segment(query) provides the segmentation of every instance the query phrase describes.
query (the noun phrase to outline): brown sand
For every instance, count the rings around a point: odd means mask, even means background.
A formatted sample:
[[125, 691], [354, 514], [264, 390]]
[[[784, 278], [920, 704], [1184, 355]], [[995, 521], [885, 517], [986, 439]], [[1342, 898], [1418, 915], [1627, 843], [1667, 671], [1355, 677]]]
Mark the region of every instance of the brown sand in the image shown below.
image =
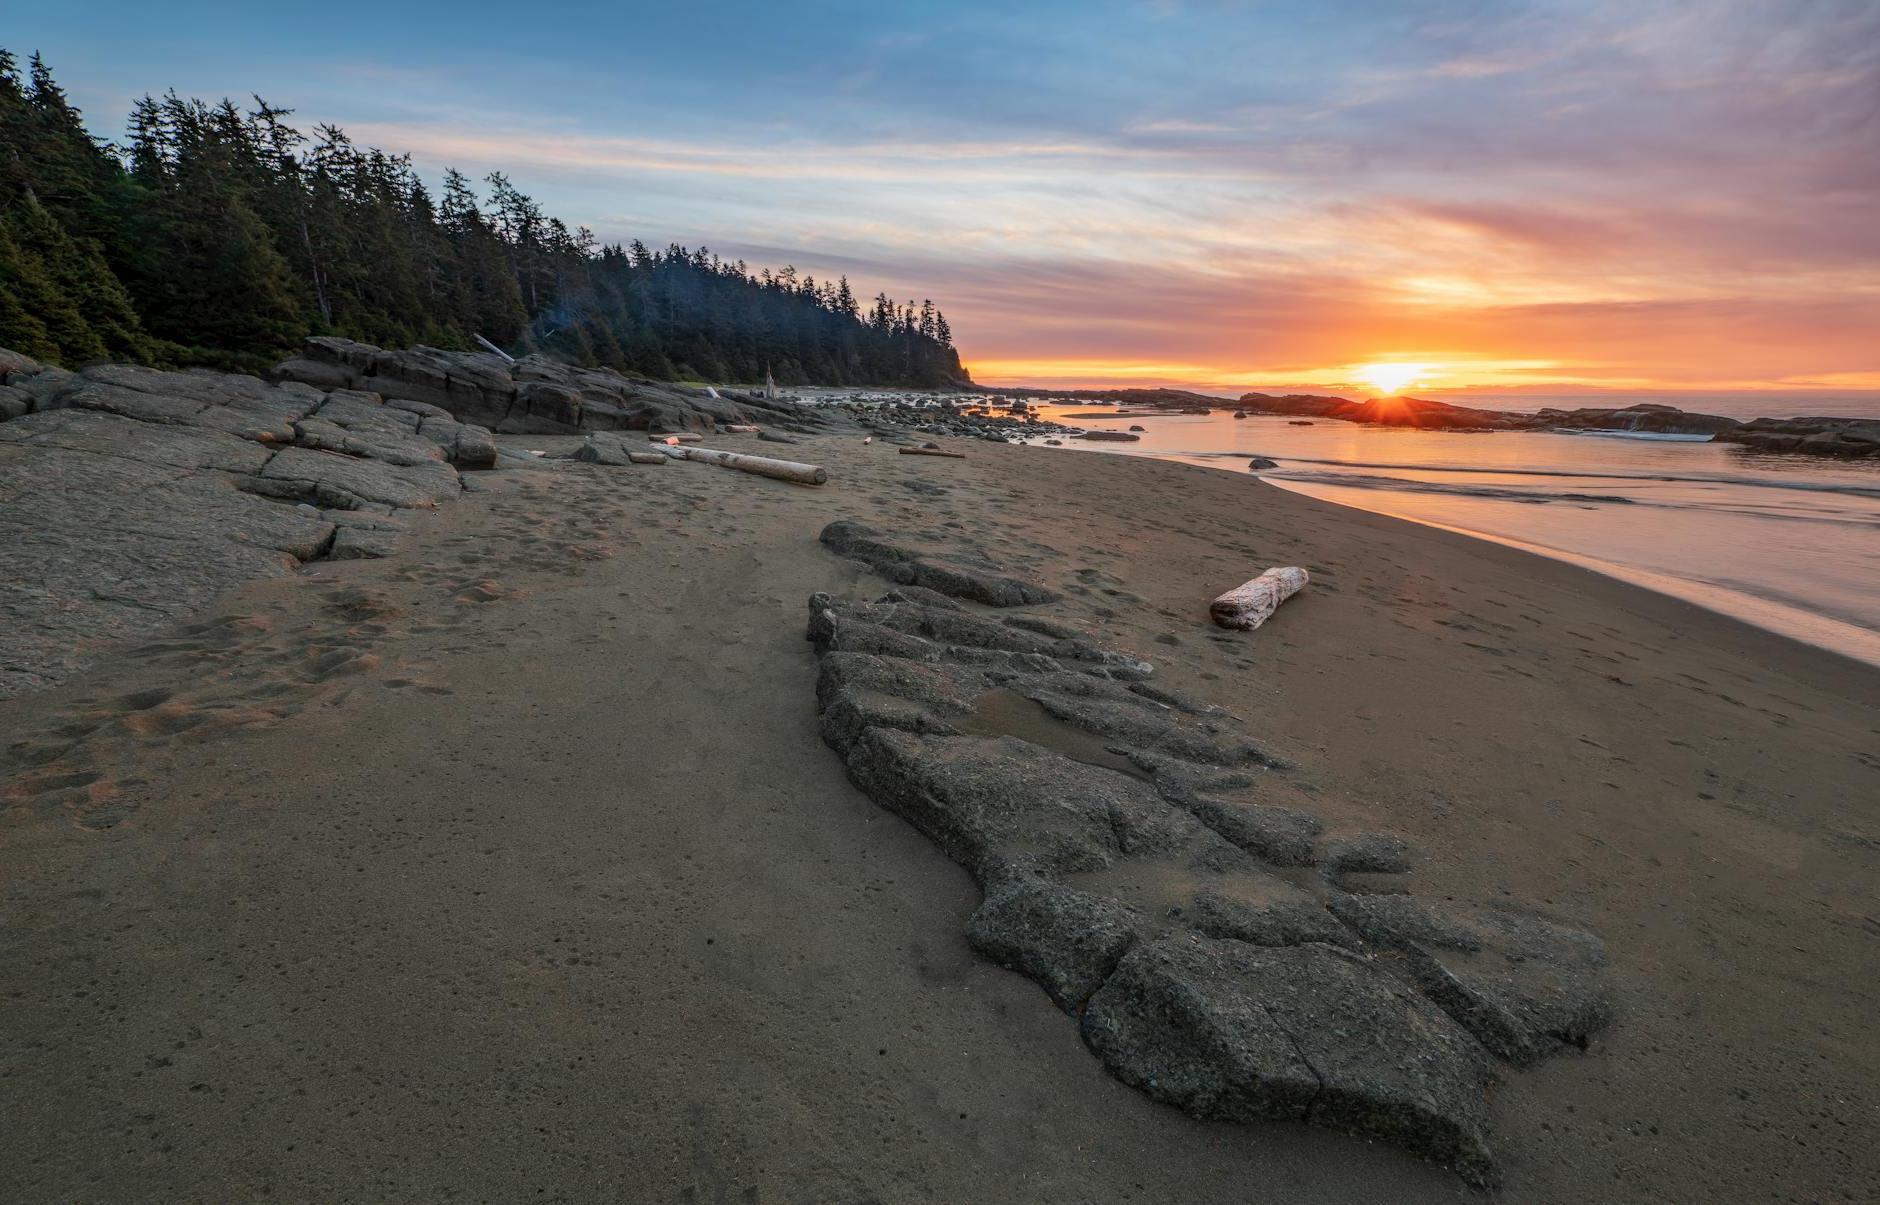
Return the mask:
[[[323, 565], [234, 593], [201, 622], [120, 654], [56, 692], [0, 706], [10, 765], [0, 796], [1, 1199], [431, 1198], [746, 1201], [1470, 1200], [1459, 1179], [1386, 1147], [1298, 1126], [1200, 1124], [1110, 1079], [1040, 989], [973, 956], [960, 933], [978, 892], [934, 847], [854, 790], [817, 737], [803, 599], [817, 588], [862, 594], [880, 583], [814, 539], [837, 516], [964, 533], [1070, 595], [1060, 614], [1157, 661], [1163, 680], [1227, 706], [1298, 767], [1288, 790], [1333, 821], [1403, 833], [1422, 849], [1418, 892], [1533, 902], [1604, 935], [1613, 954], [1618, 1021], [1590, 1052], [1509, 1074], [1492, 1101], [1508, 1200], [1871, 1200], [1880, 1181], [1872, 986], [1880, 969], [1880, 674], [1568, 565], [1283, 493], [1236, 474], [1122, 457], [972, 444], [964, 462], [823, 438], [789, 452], [830, 465], [832, 485], [808, 489], [696, 464], [515, 473], [420, 525], [396, 560]], [[1316, 580], [1257, 634], [1208, 627], [1207, 599], [1263, 567], [1306, 564]]]

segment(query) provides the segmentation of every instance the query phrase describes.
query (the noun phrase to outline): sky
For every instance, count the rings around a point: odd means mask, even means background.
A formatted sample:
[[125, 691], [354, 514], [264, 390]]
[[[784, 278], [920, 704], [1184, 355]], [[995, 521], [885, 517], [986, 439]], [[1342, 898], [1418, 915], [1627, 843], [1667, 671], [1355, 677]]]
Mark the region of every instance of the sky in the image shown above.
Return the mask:
[[191, 0], [0, 5], [0, 45], [43, 53], [96, 132], [119, 134], [132, 101], [144, 92], [265, 99], [391, 151], [409, 151], [424, 174], [501, 170], [552, 213], [605, 239], [705, 245], [730, 259], [850, 279], [859, 294], [937, 301], [976, 380], [1055, 385], [1181, 384], [1217, 390], [1359, 387], [1399, 379], [1422, 392], [1880, 390], [1880, 0], [1201, 0], [646, 4], [324, 3], [308, 7]]

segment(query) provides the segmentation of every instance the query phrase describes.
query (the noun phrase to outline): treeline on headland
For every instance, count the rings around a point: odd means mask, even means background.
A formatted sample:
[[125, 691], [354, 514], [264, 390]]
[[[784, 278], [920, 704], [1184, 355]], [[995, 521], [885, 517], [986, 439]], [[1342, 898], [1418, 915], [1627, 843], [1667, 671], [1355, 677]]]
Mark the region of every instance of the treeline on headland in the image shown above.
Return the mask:
[[756, 382], [770, 369], [780, 382], [932, 387], [966, 381], [947, 322], [931, 302], [901, 305], [880, 294], [865, 310], [847, 284], [723, 261], [705, 249], [598, 243], [590, 231], [548, 216], [500, 172], [487, 177], [484, 197], [454, 169], [434, 197], [405, 156], [356, 145], [339, 128], [318, 125], [310, 139], [285, 122], [290, 112], [256, 99], [253, 108], [167, 96], [137, 101], [123, 144], [94, 138], [37, 54], [23, 77], [13, 56], [0, 48], [0, 346], [67, 366], [102, 359], [261, 370], [311, 334], [334, 334], [387, 346], [473, 347], [476, 334], [516, 352], [540, 351], [572, 362], [665, 378]]

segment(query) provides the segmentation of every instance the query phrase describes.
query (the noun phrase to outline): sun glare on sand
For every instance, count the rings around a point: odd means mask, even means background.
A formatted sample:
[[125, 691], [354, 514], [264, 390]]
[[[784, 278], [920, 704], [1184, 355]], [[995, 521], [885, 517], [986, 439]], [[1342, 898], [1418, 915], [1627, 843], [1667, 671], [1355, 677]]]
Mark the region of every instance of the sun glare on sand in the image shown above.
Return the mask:
[[1426, 363], [1414, 362], [1379, 362], [1359, 366], [1353, 374], [1356, 379], [1377, 389], [1382, 395], [1392, 396], [1423, 380], [1434, 366]]

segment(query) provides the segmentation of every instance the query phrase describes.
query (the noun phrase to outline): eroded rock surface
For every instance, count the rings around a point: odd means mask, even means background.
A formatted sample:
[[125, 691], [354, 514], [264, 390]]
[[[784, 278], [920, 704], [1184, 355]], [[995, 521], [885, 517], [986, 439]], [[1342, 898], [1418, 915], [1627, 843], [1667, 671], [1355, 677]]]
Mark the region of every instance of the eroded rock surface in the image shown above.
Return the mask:
[[925, 553], [904, 543], [889, 542], [878, 530], [858, 522], [843, 520], [828, 525], [821, 534], [821, 541], [841, 556], [866, 563], [892, 582], [932, 589], [941, 593], [1002, 608], [1054, 601], [1059, 595], [1045, 587], [1013, 578], [959, 556]]
[[377, 394], [201, 371], [169, 372], [128, 365], [100, 365], [69, 373], [0, 350], [0, 698], [42, 689], [73, 673], [105, 647], [194, 612], [238, 582], [286, 573], [309, 559], [387, 556], [406, 526], [399, 514], [433, 507], [462, 493], [459, 469], [489, 468], [497, 458], [491, 433], [422, 402], [385, 402]]
[[622, 430], [662, 432], [709, 431], [723, 424], [771, 425], [800, 430], [824, 429], [834, 420], [834, 413], [729, 390], [715, 396], [707, 390], [624, 376], [611, 370], [579, 368], [532, 355], [511, 363], [492, 353], [448, 351], [429, 347], [389, 350], [340, 338], [316, 337], [308, 339], [300, 354], [276, 366], [275, 377], [324, 389], [364, 390], [382, 396], [391, 405], [409, 401], [436, 408], [440, 413], [502, 433], [567, 434]]
[[1485, 1095], [1498, 1063], [1518, 1065], [1588, 1042], [1610, 1017], [1601, 981], [1604, 953], [1597, 938], [1521, 908], [1424, 902], [1405, 890], [1412, 852], [1402, 839], [1376, 833], [1331, 833], [1315, 815], [1267, 802], [1262, 789], [1286, 769], [1222, 710], [1153, 685], [1151, 664], [1047, 616], [963, 608], [957, 598], [1011, 608], [1050, 594], [976, 557], [837, 522], [821, 537], [833, 550], [874, 566], [898, 587], [866, 603], [812, 595], [807, 633], [820, 654], [817, 690], [822, 733], [864, 792], [917, 827], [978, 880], [985, 897], [966, 929], [976, 951], [1036, 981], [1080, 1025], [1087, 1044], [1117, 1077], [1202, 1118], [1303, 1121], [1388, 1140], [1484, 1184], [1494, 1181]]

